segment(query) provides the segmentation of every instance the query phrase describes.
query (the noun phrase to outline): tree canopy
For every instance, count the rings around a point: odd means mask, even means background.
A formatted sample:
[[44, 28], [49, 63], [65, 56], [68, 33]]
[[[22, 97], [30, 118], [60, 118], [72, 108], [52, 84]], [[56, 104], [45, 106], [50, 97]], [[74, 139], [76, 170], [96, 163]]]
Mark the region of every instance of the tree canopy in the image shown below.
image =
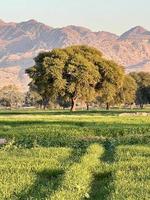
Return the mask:
[[35, 65], [31, 68], [26, 70], [32, 80], [29, 87], [36, 91], [41, 95], [43, 100], [43, 104], [46, 106], [50, 99], [55, 99], [59, 96], [63, 96], [70, 99], [72, 103], [72, 110], [76, 109], [75, 108], [76, 99], [89, 100], [90, 96], [95, 93], [94, 87], [97, 82], [99, 77], [98, 68], [94, 65], [93, 61], [94, 59], [94, 55], [101, 57], [101, 53], [95, 49], [84, 46], [72, 46], [74, 47], [69, 47], [65, 49], [55, 49], [49, 52], [40, 53], [35, 59]]
[[99, 95], [99, 99], [102, 103], [106, 103], [106, 108], [109, 109], [110, 105], [110, 104], [114, 104], [116, 101], [116, 97], [118, 93], [118, 91], [122, 88], [125, 75], [124, 68], [113, 61], [104, 59], [102, 59], [96, 64], [98, 65], [100, 77], [99, 81], [96, 86], [96, 89]]
[[136, 98], [136, 103], [140, 105], [141, 108], [143, 108], [143, 104], [147, 104], [150, 103], [150, 73], [143, 72], [139, 72], [139, 73], [134, 72], [130, 74], [135, 81], [137, 85]]
[[53, 100], [61, 97], [62, 98], [70, 101], [72, 106], [71, 107], [71, 111], [75, 110], [75, 105], [78, 100], [83, 101], [88, 104], [90, 102], [94, 100], [96, 96], [99, 96], [100, 101], [101, 101], [107, 105], [109, 109], [109, 105], [115, 102], [116, 96], [118, 91], [123, 85], [125, 75], [123, 67], [117, 64], [113, 61], [108, 60], [103, 57], [101, 52], [94, 48], [88, 46], [82, 45], [80, 46], [73, 46], [62, 49], [55, 49], [49, 52], [44, 52], [39, 54], [35, 59], [35, 65], [32, 67], [26, 70], [26, 72], [32, 80], [30, 84], [30, 89], [36, 92], [41, 95], [43, 102], [44, 107], [48, 104], [49, 100]]

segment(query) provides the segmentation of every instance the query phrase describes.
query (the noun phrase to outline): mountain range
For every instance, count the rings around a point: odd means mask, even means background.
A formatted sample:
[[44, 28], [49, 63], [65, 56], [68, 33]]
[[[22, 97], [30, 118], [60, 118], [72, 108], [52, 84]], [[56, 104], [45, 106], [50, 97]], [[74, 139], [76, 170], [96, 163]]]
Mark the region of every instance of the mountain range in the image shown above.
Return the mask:
[[50, 50], [54, 48], [59, 48], [69, 46], [75, 44], [86, 44], [97, 48], [102, 51], [105, 57], [112, 59], [124, 66], [125, 66], [126, 72], [137, 71], [145, 71], [150, 72], [150, 31], [147, 30], [140, 26], [132, 28], [121, 35], [120, 36], [109, 32], [102, 31], [94, 32], [87, 28], [83, 27], [70, 25], [62, 28], [54, 28], [41, 23], [34, 20], [30, 20], [25, 22], [17, 23], [11, 22], [7, 23], [0, 19], [0, 87], [10, 84], [14, 84], [21, 88], [22, 90], [26, 90], [29, 80], [27, 76], [24, 72], [26, 68], [28, 68], [34, 64], [33, 58], [41, 51], [46, 51]]

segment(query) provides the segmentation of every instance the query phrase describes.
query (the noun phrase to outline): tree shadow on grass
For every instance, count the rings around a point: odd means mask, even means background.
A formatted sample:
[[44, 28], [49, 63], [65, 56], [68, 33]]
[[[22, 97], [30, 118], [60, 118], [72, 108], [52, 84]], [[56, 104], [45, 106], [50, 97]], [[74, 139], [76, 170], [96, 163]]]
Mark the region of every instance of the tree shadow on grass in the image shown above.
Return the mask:
[[106, 200], [110, 199], [110, 195], [113, 188], [113, 179], [112, 172], [108, 172], [104, 173], [101, 173], [97, 174], [94, 176], [94, 180], [93, 180], [91, 188], [92, 188], [90, 192], [90, 198], [88, 199], [93, 200]]
[[22, 200], [28, 200], [32, 199], [41, 200], [47, 199], [47, 196], [49, 199], [51, 195], [54, 190], [58, 190], [57, 189], [61, 183], [63, 178], [64, 171], [60, 170], [50, 170], [46, 169], [42, 171], [37, 173], [37, 177], [35, 181], [31, 187], [30, 188], [26, 188], [23, 190], [18, 194], [12, 196], [15, 196], [15, 199]]
[[112, 163], [115, 161], [115, 155], [116, 149], [115, 142], [111, 140], [106, 140], [103, 145], [104, 145], [105, 151], [103, 156], [102, 159], [103, 162], [106, 162], [111, 164]]
[[[64, 128], [71, 127], [76, 128], [74, 127], [85, 128], [91, 128], [95, 129], [100, 128], [111, 129], [113, 128], [117, 130], [117, 129], [126, 128], [126, 129], [131, 128], [139, 128], [139, 124], [137, 123], [131, 123], [130, 121], [125, 123], [121, 122], [114, 122], [114, 121], [107, 123], [109, 122], [98, 121], [100, 122], [90, 121], [83, 121], [79, 119], [75, 120], [68, 120], [70, 121], [64, 120], [59, 120], [55, 121], [55, 120], [50, 121], [46, 120], [27, 120], [17, 121], [12, 119], [11, 121], [0, 121], [0, 126], [6, 126], [17, 127], [24, 126], [22, 127], [29, 126], [36, 126], [38, 127], [43, 126], [47, 128], [48, 127], [55, 127], [60, 126]], [[149, 127], [149, 125], [147, 121], [145, 124], [140, 124], [140, 127]]]
[[9, 111], [5, 110], [7, 111], [0, 111], [0, 115], [19, 115], [17, 116], [22, 115], [48, 115], [46, 116], [51, 115], [49, 116], [58, 115], [58, 116], [61, 115], [59, 116], [64, 115], [87, 115], [104, 114], [108, 115], [114, 113], [111, 111], [107, 111], [95, 110], [87, 111], [85, 110], [81, 111], [83, 110], [78, 110], [74, 112], [70, 112], [70, 110], [63, 110], [53, 111], [49, 110], [43, 111], [44, 110], [39, 111], [35, 110], [37, 111], [18, 111], [20, 110], [16, 111], [18, 110], [14, 111]]
[[74, 115], [102, 115], [106, 116], [111, 115], [117, 115], [122, 113], [126, 113], [143, 112], [148, 112], [149, 114], [150, 110], [149, 109], [145, 110], [133, 109], [113, 109], [107, 110], [103, 109], [99, 109], [97, 110], [88, 110], [90, 111], [84, 110], [77, 110], [74, 112], [70, 112], [70, 110], [38, 110], [32, 110], [34, 111], [28, 110], [8, 110], [0, 111], [0, 115], [42, 115]]

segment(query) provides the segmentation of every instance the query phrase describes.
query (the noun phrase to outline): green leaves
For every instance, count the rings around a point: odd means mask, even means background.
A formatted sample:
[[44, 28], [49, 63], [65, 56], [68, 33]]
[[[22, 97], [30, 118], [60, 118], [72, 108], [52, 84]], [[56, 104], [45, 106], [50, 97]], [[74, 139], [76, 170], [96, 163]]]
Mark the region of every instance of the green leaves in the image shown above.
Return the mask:
[[137, 86], [136, 98], [136, 102], [138, 105], [139, 103], [142, 109], [143, 105], [144, 104], [150, 103], [150, 73], [143, 72], [135, 73], [136, 72], [130, 74], [132, 77], [136, 82]]
[[97, 50], [93, 48], [85, 46], [74, 46], [64, 49], [55, 49], [49, 52], [40, 53], [35, 59], [35, 66], [25, 71], [27, 72], [32, 80], [30, 84], [30, 88], [34, 89], [38, 93], [40, 94], [43, 100], [48, 99], [47, 104], [50, 99], [56, 99], [63, 96], [70, 98], [70, 100], [76, 99], [80, 99], [86, 101], [91, 101], [95, 95], [95, 86], [100, 77], [98, 69], [99, 68], [95, 65], [95, 61], [94, 57], [101, 59], [102, 54]]
[[53, 49], [52, 51], [40, 53], [35, 59], [35, 66], [31, 67], [32, 68], [25, 70], [32, 80], [30, 84], [31, 90], [36, 91], [40, 95], [45, 106], [51, 101], [55, 101], [59, 99], [65, 99], [69, 100], [72, 105], [71, 110], [75, 110], [75, 106], [78, 101], [85, 102], [87, 105], [97, 99], [101, 104], [106, 104], [108, 109], [110, 105], [121, 104], [133, 104], [135, 101], [135, 92], [136, 94], [136, 103], [140, 104], [142, 108], [144, 103], [150, 103], [150, 74], [142, 72], [138, 73], [131, 73], [131, 76], [126, 75], [123, 67], [111, 60], [108, 60], [102, 57], [102, 53], [96, 49], [85, 45], [79, 46], [73, 46], [62, 49]]

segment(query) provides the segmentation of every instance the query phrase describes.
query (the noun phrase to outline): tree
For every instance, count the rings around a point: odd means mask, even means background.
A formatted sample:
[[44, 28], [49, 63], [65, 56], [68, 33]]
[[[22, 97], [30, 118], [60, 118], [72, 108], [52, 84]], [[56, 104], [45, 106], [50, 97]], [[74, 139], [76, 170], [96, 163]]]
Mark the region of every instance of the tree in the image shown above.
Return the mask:
[[64, 76], [66, 80], [65, 95], [69, 98], [71, 99], [71, 111], [74, 111], [77, 100], [81, 100], [87, 102], [87, 103], [91, 101], [95, 95], [95, 84], [96, 86], [98, 79], [99, 81], [99, 75], [98, 68], [94, 63], [94, 57], [98, 56], [100, 60], [101, 56], [101, 53], [95, 49], [90, 47], [84, 46], [73, 46], [71, 47], [66, 48], [66, 51], [68, 55], [68, 59], [65, 65], [65, 71]]
[[79, 99], [85, 99], [88, 93], [94, 93], [94, 88], [99, 78], [99, 74], [97, 66], [94, 65], [93, 61], [96, 56], [101, 57], [101, 53], [95, 49], [90, 47], [84, 46], [73, 46], [63, 49], [55, 49], [50, 52], [40, 53], [35, 59], [35, 66], [26, 70], [32, 80], [30, 84], [30, 89], [38, 93], [42, 96], [44, 106], [46, 106], [50, 99], [56, 99], [60, 96], [70, 99], [71, 103], [71, 110], [74, 111], [75, 109], [76, 101]]
[[42, 104], [42, 97], [35, 91], [28, 91], [25, 96], [25, 103], [24, 101], [25, 105], [30, 106], [40, 106], [41, 108]]
[[119, 103], [129, 104], [127, 105], [132, 105], [135, 101], [136, 95], [137, 85], [135, 81], [131, 76], [127, 74], [128, 75], [125, 75], [122, 87], [120, 89], [117, 93], [115, 102], [121, 104]]
[[0, 102], [3, 106], [7, 106], [11, 108], [13, 107], [17, 107], [22, 104], [23, 100], [23, 95], [15, 85], [7, 85], [9, 86], [4, 86], [0, 91]]
[[59, 96], [57, 99], [56, 103], [61, 107], [64, 108], [62, 109], [69, 108], [71, 105], [70, 100], [64, 96]]
[[107, 109], [109, 109], [109, 105], [113, 102], [116, 95], [117, 90], [122, 86], [124, 74], [124, 71], [122, 67], [112, 61], [107, 60], [103, 58], [101, 52], [94, 48], [83, 45], [79, 46], [73, 46], [62, 49], [55, 49], [49, 52], [44, 52], [39, 54], [35, 59], [35, 66], [26, 70], [32, 80], [30, 84], [30, 90], [35, 91], [42, 97], [44, 108], [50, 100], [63, 99], [67, 102], [70, 101], [71, 103], [71, 111], [75, 111], [77, 101], [84, 101], [87, 105], [87, 109], [89, 103], [94, 100], [94, 99], [98, 93], [102, 100], [107, 104]]
[[139, 73], [134, 72], [130, 74], [132, 77], [136, 82], [137, 86], [136, 99], [136, 103], [140, 105], [141, 108], [143, 108], [143, 105], [146, 104], [150, 103], [150, 73], [143, 72], [139, 72]]
[[96, 89], [98, 94], [98, 98], [101, 103], [105, 103], [106, 105], [106, 109], [109, 110], [110, 106], [110, 105], [114, 104], [116, 100], [116, 96], [119, 90], [122, 88], [125, 74], [123, 67], [119, 65], [113, 61], [104, 59], [102, 59], [96, 63], [99, 69], [100, 77], [99, 81], [96, 86]]
[[35, 60], [35, 66], [32, 67], [26, 70], [26, 72], [32, 80], [29, 85], [31, 91], [35, 91], [36, 92], [40, 95], [42, 99], [42, 103], [44, 107], [44, 109], [46, 108], [49, 102], [50, 98], [52, 99], [56, 99], [58, 95], [62, 95], [65, 83], [65, 79], [63, 79], [63, 72], [65, 61], [67, 56], [63, 49], [54, 49], [53, 51], [40, 53], [34, 60]]

